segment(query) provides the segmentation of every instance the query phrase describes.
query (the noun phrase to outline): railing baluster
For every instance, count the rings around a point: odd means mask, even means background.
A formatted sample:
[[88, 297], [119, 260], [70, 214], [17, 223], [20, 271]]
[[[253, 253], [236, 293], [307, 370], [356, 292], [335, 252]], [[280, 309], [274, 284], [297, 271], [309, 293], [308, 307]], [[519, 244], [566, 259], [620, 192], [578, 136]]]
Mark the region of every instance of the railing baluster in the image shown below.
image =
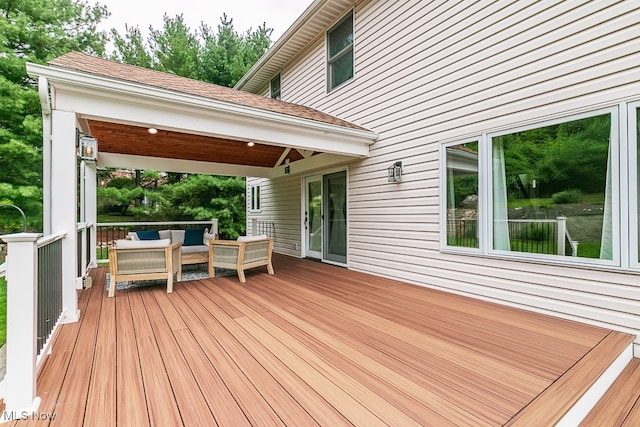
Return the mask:
[[38, 248], [38, 292], [37, 345], [37, 354], [40, 354], [62, 312], [62, 272], [61, 268], [62, 262], [62, 247], [61, 240], [58, 239]]

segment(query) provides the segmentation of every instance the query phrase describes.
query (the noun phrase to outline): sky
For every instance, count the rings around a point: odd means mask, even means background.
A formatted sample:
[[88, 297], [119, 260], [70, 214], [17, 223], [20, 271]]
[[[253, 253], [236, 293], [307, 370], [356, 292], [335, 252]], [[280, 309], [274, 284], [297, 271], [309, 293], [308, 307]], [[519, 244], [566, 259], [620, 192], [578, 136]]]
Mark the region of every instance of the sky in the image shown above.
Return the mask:
[[138, 26], [146, 35], [149, 25], [160, 30], [163, 26], [163, 17], [165, 13], [171, 17], [182, 14], [185, 22], [194, 33], [203, 21], [216, 31], [220, 18], [225, 12], [229, 18], [233, 18], [234, 29], [240, 33], [256, 28], [264, 23], [274, 30], [271, 37], [272, 41], [276, 41], [314, 0], [150, 0], [89, 0], [93, 4], [98, 2], [107, 6], [112, 15], [98, 27], [103, 30], [109, 30], [114, 27], [122, 36], [125, 32], [125, 23], [129, 25]]

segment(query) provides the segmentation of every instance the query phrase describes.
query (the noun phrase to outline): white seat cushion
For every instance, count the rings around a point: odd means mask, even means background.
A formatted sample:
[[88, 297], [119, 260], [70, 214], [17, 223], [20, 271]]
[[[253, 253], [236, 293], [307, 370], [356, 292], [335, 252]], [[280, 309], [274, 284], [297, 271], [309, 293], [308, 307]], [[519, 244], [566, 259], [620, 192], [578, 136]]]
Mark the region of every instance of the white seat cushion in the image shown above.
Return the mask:
[[152, 248], [165, 247], [171, 245], [170, 239], [150, 240], [130, 240], [122, 239], [116, 241], [116, 248], [124, 248], [122, 249], [131, 248]]
[[252, 241], [263, 240], [268, 238], [268, 236], [264, 235], [258, 235], [256, 236], [239, 236], [237, 239], [237, 241], [244, 242], [248, 242]]
[[183, 254], [196, 253], [207, 252], [208, 250], [208, 246], [204, 245], [191, 245], [189, 246], [182, 246], [182, 252]]

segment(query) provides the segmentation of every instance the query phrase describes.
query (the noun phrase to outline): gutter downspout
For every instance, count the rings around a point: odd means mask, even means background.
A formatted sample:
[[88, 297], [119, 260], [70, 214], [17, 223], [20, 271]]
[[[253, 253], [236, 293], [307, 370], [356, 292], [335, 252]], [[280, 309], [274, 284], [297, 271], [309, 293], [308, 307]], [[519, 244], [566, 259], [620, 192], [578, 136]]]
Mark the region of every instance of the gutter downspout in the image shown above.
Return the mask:
[[52, 234], [51, 208], [52, 204], [51, 171], [52, 142], [51, 138], [52, 132], [52, 123], [51, 114], [52, 112], [48, 81], [46, 77], [38, 76], [38, 91], [42, 110], [43, 128], [42, 144], [43, 150], [43, 232], [45, 236]]

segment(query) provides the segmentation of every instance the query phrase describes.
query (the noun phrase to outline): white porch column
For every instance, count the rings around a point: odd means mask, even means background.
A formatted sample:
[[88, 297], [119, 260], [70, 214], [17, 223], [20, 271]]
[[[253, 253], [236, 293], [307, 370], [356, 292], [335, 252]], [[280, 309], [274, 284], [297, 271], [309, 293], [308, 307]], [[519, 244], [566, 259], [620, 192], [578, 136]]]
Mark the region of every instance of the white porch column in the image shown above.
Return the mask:
[[4, 380], [5, 396], [5, 411], [2, 415], [0, 422], [18, 419], [25, 414], [32, 414], [36, 412], [41, 401], [36, 395], [37, 311], [37, 257], [38, 253], [36, 242], [40, 235], [32, 233], [18, 233], [9, 235], [1, 236], [8, 246], [7, 251], [7, 322], [6, 375]]
[[80, 186], [81, 190], [80, 195], [81, 200], [80, 222], [85, 222], [91, 224], [91, 235], [89, 260], [91, 267], [97, 267], [96, 254], [96, 224], [98, 221], [98, 200], [97, 196], [98, 176], [97, 168], [95, 162], [83, 160], [80, 163], [80, 178], [81, 176]]
[[84, 217], [83, 221], [92, 224], [91, 228], [90, 245], [90, 262], [92, 267], [97, 267], [96, 252], [96, 245], [97, 241], [96, 237], [97, 229], [96, 222], [97, 224], [97, 168], [95, 162], [90, 162], [84, 161], [85, 168], [84, 169]]
[[76, 117], [74, 112], [58, 110], [52, 110], [52, 159], [51, 182], [52, 196], [51, 211], [52, 233], [67, 232], [67, 238], [62, 241], [62, 283], [63, 289], [62, 293], [63, 307], [62, 323], [76, 322], [79, 318], [79, 312], [77, 306], [76, 278], [77, 274], [77, 234], [76, 230], [78, 201], [77, 196], [76, 138]]

